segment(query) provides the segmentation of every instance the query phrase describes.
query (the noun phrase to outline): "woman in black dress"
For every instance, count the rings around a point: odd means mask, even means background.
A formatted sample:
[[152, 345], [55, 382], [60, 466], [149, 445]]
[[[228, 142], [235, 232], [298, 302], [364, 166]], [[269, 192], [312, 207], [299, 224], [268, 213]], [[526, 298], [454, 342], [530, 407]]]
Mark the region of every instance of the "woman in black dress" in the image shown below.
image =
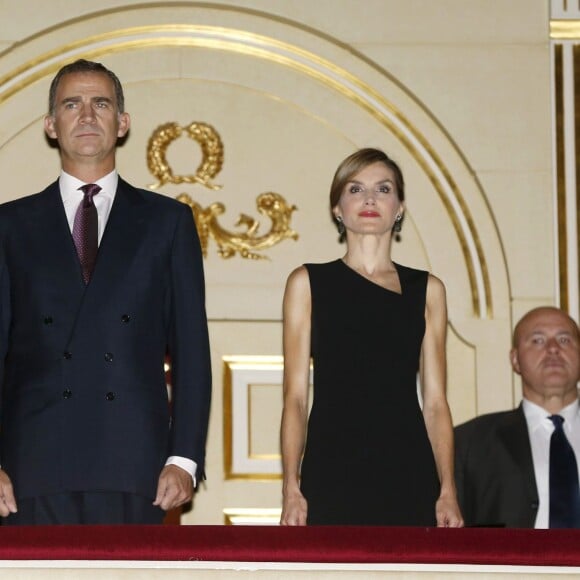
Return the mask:
[[[284, 404], [281, 433], [284, 478], [282, 524], [461, 526], [463, 522], [457, 503], [453, 473], [453, 435], [450, 413], [445, 394], [445, 339], [447, 323], [445, 290], [441, 281], [429, 273], [393, 263], [390, 250], [394, 230], [399, 232], [404, 210], [404, 180], [399, 166], [378, 149], [361, 149], [344, 160], [335, 173], [329, 203], [341, 237], [346, 239], [347, 251], [343, 258], [324, 264], [306, 264], [293, 271], [288, 278], [284, 299]], [[308, 382], [311, 357], [314, 371], [314, 394], [311, 412], [308, 417]], [[420, 377], [422, 408], [417, 397], [417, 373]]]

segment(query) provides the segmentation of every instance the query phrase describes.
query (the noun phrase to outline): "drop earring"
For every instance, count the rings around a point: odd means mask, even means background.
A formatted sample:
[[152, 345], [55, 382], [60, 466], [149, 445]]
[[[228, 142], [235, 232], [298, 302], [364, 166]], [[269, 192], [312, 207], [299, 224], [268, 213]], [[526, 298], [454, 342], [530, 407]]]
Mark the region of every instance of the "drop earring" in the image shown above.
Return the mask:
[[396, 242], [400, 242], [402, 238], [400, 233], [402, 228], [402, 223], [403, 215], [401, 214], [397, 214], [394, 225], [393, 226], [393, 235], [394, 239]]
[[393, 228], [395, 233], [399, 233], [401, 230], [402, 229], [401, 224], [402, 216], [401, 214], [397, 214]]
[[344, 236], [346, 230], [341, 216], [336, 216], [336, 223], [338, 232], [341, 237]]

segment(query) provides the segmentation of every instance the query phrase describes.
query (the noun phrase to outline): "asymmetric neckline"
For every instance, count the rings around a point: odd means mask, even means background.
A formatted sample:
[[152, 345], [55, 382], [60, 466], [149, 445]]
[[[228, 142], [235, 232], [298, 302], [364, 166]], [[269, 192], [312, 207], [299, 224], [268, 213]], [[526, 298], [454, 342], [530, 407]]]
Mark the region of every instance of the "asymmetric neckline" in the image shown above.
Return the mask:
[[341, 258], [336, 261], [339, 262], [350, 272], [355, 276], [360, 279], [380, 289], [395, 295], [398, 296], [403, 296], [404, 293], [400, 267], [397, 263], [393, 262], [398, 279], [401, 290], [400, 292], [387, 288], [373, 281], [361, 274], [357, 271], [351, 267]]

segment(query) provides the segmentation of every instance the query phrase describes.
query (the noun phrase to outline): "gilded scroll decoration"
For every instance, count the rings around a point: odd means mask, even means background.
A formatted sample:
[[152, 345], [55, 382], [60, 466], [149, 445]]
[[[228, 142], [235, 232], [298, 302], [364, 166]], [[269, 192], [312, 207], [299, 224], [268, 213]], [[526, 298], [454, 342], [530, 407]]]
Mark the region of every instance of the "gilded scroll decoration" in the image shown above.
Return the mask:
[[258, 235], [259, 222], [247, 214], [241, 213], [235, 225], [245, 227], [245, 231], [233, 232], [221, 227], [216, 218], [226, 212], [224, 203], [216, 202], [204, 209], [187, 194], [180, 194], [177, 199], [190, 206], [194, 215], [200, 239], [203, 255], [207, 256], [208, 237], [212, 237], [217, 242], [219, 255], [223, 258], [230, 258], [237, 254], [244, 258], [255, 259], [262, 259], [267, 256], [257, 253], [278, 243], [285, 239], [298, 239], [298, 233], [290, 228], [291, 214], [297, 207], [288, 204], [282, 196], [273, 192], [261, 193], [257, 198], [256, 203], [259, 213], [270, 218], [272, 224], [270, 230], [262, 236]]
[[[149, 187], [155, 189], [168, 183], [177, 184], [186, 183], [194, 185], [199, 184], [213, 191], [222, 188], [211, 181], [222, 169], [224, 158], [224, 147], [218, 132], [210, 125], [199, 122], [192, 122], [185, 128], [174, 122], [168, 122], [157, 127], [150, 137], [147, 148], [147, 166], [158, 182]], [[258, 253], [287, 239], [298, 239], [298, 233], [290, 227], [292, 213], [297, 207], [288, 203], [280, 194], [273, 192], [259, 194], [256, 200], [257, 211], [271, 220], [270, 230], [262, 235], [258, 232], [260, 224], [256, 219], [244, 213], [240, 214], [235, 226], [242, 228], [240, 232], [226, 229], [219, 224], [217, 217], [225, 213], [227, 207], [221, 202], [215, 202], [204, 208], [187, 193], [182, 193], [177, 196], [177, 200], [183, 202], [192, 209], [200, 239], [203, 256], [207, 257], [209, 238], [213, 238], [218, 245], [218, 254], [225, 259], [238, 255], [248, 259], [265, 259], [265, 255]], [[170, 144], [185, 134], [198, 143], [201, 149], [202, 159], [194, 175], [175, 175], [167, 159], [167, 150]]]

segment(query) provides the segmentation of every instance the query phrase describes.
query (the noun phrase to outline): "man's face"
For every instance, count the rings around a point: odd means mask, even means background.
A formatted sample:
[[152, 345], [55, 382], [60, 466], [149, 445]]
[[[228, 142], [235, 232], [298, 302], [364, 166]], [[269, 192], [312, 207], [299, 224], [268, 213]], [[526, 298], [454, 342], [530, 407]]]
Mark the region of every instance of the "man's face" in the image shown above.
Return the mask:
[[113, 169], [117, 139], [125, 135], [129, 128], [129, 116], [125, 113], [119, 113], [117, 106], [113, 82], [106, 74], [97, 72], [70, 73], [62, 77], [57, 88], [55, 102], [55, 110], [45, 118], [45, 129], [48, 137], [58, 140], [64, 170], [74, 168], [78, 164], [94, 166], [104, 164]]
[[539, 308], [528, 313], [516, 327], [515, 346], [510, 353], [510, 357], [514, 371], [522, 376], [523, 396], [543, 407], [548, 399], [560, 399], [563, 407], [577, 398], [577, 384], [580, 377], [580, 345], [577, 326], [566, 314], [555, 308]]

